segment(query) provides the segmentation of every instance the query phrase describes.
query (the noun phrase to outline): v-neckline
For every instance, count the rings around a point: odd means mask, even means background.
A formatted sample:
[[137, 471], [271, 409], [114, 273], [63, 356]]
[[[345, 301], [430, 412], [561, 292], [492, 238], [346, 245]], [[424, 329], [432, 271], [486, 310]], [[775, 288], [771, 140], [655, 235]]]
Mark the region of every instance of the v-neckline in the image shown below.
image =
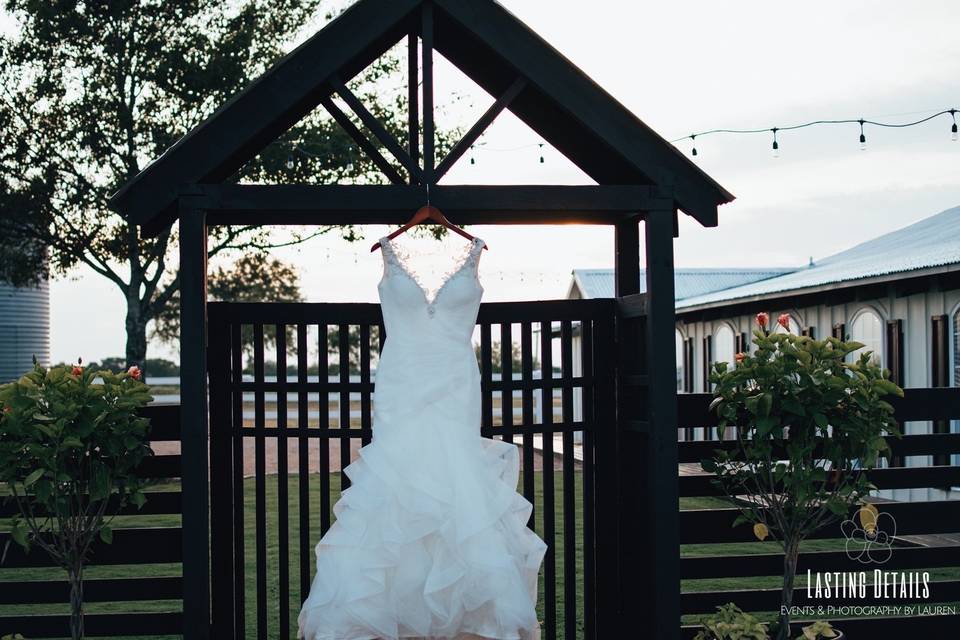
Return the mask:
[[391, 255], [400, 272], [414, 284], [420, 292], [428, 311], [432, 312], [439, 297], [448, 284], [463, 272], [470, 263], [476, 248], [483, 242], [479, 237], [474, 237], [459, 262], [454, 262], [455, 268], [448, 272], [439, 285], [431, 298], [428, 291], [416, 274], [412, 272], [396, 250], [396, 246], [388, 235], [380, 238], [381, 248], [386, 247]]

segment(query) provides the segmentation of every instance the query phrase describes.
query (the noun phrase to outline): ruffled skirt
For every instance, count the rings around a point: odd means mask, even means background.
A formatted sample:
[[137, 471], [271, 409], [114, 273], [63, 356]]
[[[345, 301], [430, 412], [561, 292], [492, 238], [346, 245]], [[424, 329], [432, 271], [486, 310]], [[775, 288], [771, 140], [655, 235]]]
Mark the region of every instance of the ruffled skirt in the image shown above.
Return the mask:
[[352, 483], [333, 508], [337, 519], [316, 547], [317, 573], [300, 614], [298, 638], [309, 640], [390, 640], [402, 638], [456, 639], [539, 640], [539, 624], [536, 616], [537, 578], [547, 545], [526, 526], [533, 506], [516, 491], [519, 475], [519, 452], [514, 445], [477, 436], [467, 443], [446, 441], [443, 437], [414, 440], [377, 436], [345, 470]]

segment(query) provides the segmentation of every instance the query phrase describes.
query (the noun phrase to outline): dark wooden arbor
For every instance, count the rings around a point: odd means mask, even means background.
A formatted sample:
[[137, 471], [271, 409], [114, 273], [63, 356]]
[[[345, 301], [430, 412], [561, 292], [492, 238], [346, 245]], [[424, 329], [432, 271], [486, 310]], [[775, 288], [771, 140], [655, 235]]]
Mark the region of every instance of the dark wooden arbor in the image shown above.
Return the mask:
[[[585, 637], [613, 638], [621, 620], [648, 625], [648, 637], [679, 637], [679, 555], [672, 242], [678, 209], [708, 226], [717, 224], [717, 206], [733, 199], [730, 195], [511, 14], [491, 0], [360, 0], [174, 145], [111, 198], [113, 207], [154, 235], [178, 220], [180, 233], [183, 508], [184, 629], [186, 638], [237, 637], [245, 624], [243, 563], [242, 472], [238, 470], [244, 434], [257, 438], [258, 473], [266, 431], [262, 422], [262, 396], [267, 392], [304, 394], [318, 390], [307, 381], [266, 383], [263, 377], [263, 326], [295, 326], [300, 347], [306, 325], [338, 326], [343, 341], [346, 322], [359, 324], [369, 350], [369, 328], [379, 322], [376, 305], [206, 305], [206, 234], [210, 225], [259, 224], [400, 224], [423, 202], [429, 185], [431, 200], [457, 224], [610, 224], [616, 228], [616, 300], [587, 305], [569, 301], [501, 305], [480, 310], [486, 352], [489, 356], [489, 325], [519, 323], [527, 348], [532, 322], [548, 330], [555, 317], [569, 338], [572, 317], [592, 336], [584, 351], [586, 374], [536, 382], [528, 378], [500, 385], [526, 394], [579, 385], [589, 397], [582, 423], [535, 425], [545, 435], [582, 428], [585, 440], [583, 511], [585, 541]], [[317, 105], [323, 105], [383, 172], [390, 185], [248, 185], [224, 183], [249, 159]], [[598, 183], [590, 186], [450, 186], [437, 183], [503, 109], [509, 109]], [[411, 47], [408, 140], [396, 140], [344, 84], [402, 39]], [[433, 51], [439, 52], [496, 99], [491, 107], [443, 159], [435, 158], [433, 111]], [[237, 377], [239, 356], [233, 342], [240, 324], [251, 324], [259, 341], [252, 387]], [[288, 427], [285, 407], [277, 417], [280, 435], [293, 439], [348, 437], [348, 429]], [[522, 437], [527, 448], [534, 428], [525, 421], [493, 430], [485, 410], [484, 432]], [[258, 393], [255, 426], [238, 425], [242, 392]], [[376, 139], [358, 130], [330, 98], [339, 95]], [[646, 294], [640, 294], [640, 221], [646, 240]], [[358, 386], [345, 379], [333, 391], [359, 393], [369, 402], [368, 376]], [[267, 614], [257, 577], [257, 637], [267, 637], [261, 621]], [[369, 439], [369, 407], [366, 403], [359, 438]], [[549, 605], [545, 637], [556, 636]], [[281, 532], [288, 493], [281, 484]], [[286, 550], [281, 543], [280, 577], [284, 582]], [[291, 623], [280, 611], [281, 636]], [[485, 369], [484, 394], [494, 386]], [[574, 630], [568, 616], [563, 637]], [[257, 480], [258, 506], [263, 485]], [[416, 61], [419, 47], [422, 80]], [[289, 595], [281, 584], [281, 601]]]

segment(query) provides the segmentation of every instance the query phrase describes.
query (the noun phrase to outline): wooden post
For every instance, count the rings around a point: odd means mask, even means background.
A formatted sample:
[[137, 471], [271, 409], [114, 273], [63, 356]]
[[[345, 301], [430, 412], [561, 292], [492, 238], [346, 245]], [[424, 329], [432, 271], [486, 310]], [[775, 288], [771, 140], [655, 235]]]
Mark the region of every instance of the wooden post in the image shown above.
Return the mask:
[[423, 4], [422, 15], [422, 68], [423, 94], [422, 98], [423, 106], [422, 124], [423, 134], [422, 148], [423, 154], [423, 169], [424, 181], [428, 184], [434, 183], [435, 154], [434, 124], [433, 67], [433, 53], [434, 31], [433, 8], [429, 1]]
[[208, 451], [206, 357], [206, 292], [207, 238], [206, 215], [201, 198], [182, 195], [179, 202], [180, 230], [181, 332], [180, 345], [181, 367], [181, 424], [183, 567], [183, 637], [187, 640], [207, 640], [210, 636], [210, 614], [208, 512]]
[[673, 217], [676, 209], [647, 211], [645, 222], [647, 312], [646, 329], [648, 387], [646, 400], [648, 428], [645, 464], [635, 465], [645, 470], [648, 506], [644, 521], [651, 534], [643, 552], [645, 556], [636, 576], [645, 576], [649, 589], [645, 603], [651, 611], [650, 624], [646, 630], [650, 638], [680, 638], [679, 528], [678, 499], [678, 445], [675, 353], [674, 342], [675, 320], [673, 234]]
[[[408, 60], [408, 152], [414, 163], [418, 163], [420, 154], [419, 147], [419, 104], [418, 39], [416, 33], [412, 32], [408, 36], [407, 42]], [[417, 177], [411, 172], [409, 176], [410, 184], [417, 184]]]
[[617, 469], [616, 509], [619, 543], [617, 548], [620, 576], [618, 587], [618, 628], [625, 629], [641, 624], [646, 637], [658, 637], [649, 632], [648, 622], [653, 614], [646, 609], [654, 605], [647, 597], [646, 583], [649, 579], [649, 569], [643, 566], [645, 542], [644, 537], [651, 523], [645, 521], [644, 512], [649, 498], [644, 483], [646, 471], [640, 461], [645, 459], [644, 447], [646, 443], [642, 434], [626, 429], [629, 421], [638, 417], [636, 388], [626, 388], [625, 381], [629, 375], [642, 374], [644, 363], [639, 329], [643, 321], [642, 317], [625, 317], [620, 311], [620, 299], [640, 292], [639, 215], [615, 225], [615, 295], [618, 301], [615, 323], [615, 353], [616, 373], [614, 386], [616, 413], [617, 445], [616, 449]]

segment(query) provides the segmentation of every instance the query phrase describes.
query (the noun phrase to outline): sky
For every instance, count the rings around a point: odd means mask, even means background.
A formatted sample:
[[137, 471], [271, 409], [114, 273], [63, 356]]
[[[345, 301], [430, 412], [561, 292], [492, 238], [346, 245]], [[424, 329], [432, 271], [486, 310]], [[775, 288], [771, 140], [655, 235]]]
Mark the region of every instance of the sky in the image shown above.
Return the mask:
[[[503, 4], [667, 140], [714, 128], [765, 128], [821, 119], [861, 118], [905, 123], [960, 104], [960, 3], [948, 0], [776, 3], [765, 1], [741, 1], [501, 0]], [[867, 150], [860, 151], [857, 125], [834, 125], [780, 134], [780, 157], [771, 156], [771, 134], [700, 137], [695, 162], [738, 198], [720, 209], [718, 228], [704, 228], [685, 216], [674, 248], [678, 267], [798, 266], [960, 204], [960, 142], [950, 141], [948, 115], [923, 125], [905, 129], [866, 128]], [[564, 298], [574, 268], [613, 267], [613, 231], [605, 227], [472, 227], [468, 230], [489, 243], [479, 268], [487, 301]], [[81, 351], [86, 361], [124, 353], [123, 299], [118, 289], [100, 277], [81, 271], [52, 285], [52, 360], [73, 360]], [[559, 154], [546, 147], [540, 164], [540, 138], [507, 113], [483, 137], [471, 165], [466, 157], [445, 177], [443, 184], [582, 184], [590, 181]], [[383, 262], [368, 246], [386, 227], [363, 228], [366, 241], [349, 244], [333, 233], [276, 254], [298, 266], [304, 294], [309, 301], [374, 301]], [[438, 61], [436, 93], [446, 108], [438, 118], [439, 125], [468, 127], [492, 100], [444, 62]], [[175, 348], [151, 343], [150, 355], [175, 358]], [[452, 238], [439, 251], [459, 252], [460, 241]], [[454, 103], [443, 97], [452, 90], [463, 97]], [[677, 144], [689, 154], [689, 140]]]

